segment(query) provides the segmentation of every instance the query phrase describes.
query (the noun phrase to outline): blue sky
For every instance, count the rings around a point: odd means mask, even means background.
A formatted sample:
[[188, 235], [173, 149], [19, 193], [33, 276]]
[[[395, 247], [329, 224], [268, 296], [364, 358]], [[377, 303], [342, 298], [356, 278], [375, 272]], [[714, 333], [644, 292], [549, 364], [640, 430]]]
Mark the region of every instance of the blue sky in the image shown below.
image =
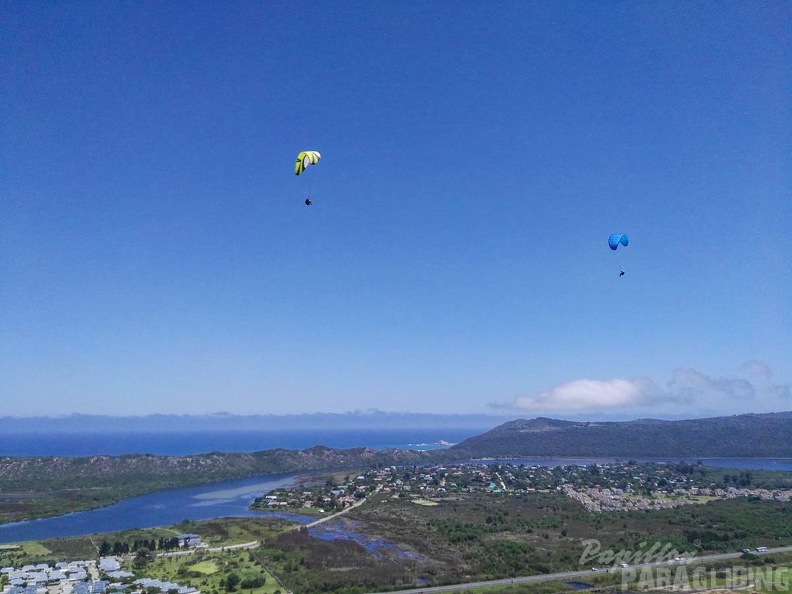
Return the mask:
[[[792, 73], [792, 6], [787, 2], [236, 2], [11, 2], [0, 6], [0, 357], [0, 415], [192, 413], [274, 414], [366, 410], [513, 414], [517, 416], [702, 416], [792, 409]], [[299, 178], [292, 175], [296, 153], [318, 149], [323, 159]], [[630, 246], [611, 252], [606, 239], [615, 231], [629, 234]]]

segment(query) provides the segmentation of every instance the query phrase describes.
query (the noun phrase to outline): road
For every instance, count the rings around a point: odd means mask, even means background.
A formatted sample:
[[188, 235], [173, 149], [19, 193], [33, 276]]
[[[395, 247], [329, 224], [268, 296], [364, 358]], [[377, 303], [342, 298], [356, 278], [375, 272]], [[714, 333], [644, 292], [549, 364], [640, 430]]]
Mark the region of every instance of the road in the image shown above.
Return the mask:
[[203, 547], [196, 547], [184, 550], [162, 553], [158, 553], [156, 557], [173, 557], [189, 555], [199, 552], [221, 552], [240, 549], [253, 549], [259, 547], [260, 545], [259, 541], [252, 541], [247, 543], [242, 543], [231, 545], [227, 545], [220, 547], [209, 548]]
[[296, 528], [303, 528], [301, 527], [310, 528], [325, 522], [335, 519], [340, 516], [359, 506], [378, 493], [382, 487], [382, 485], [378, 485], [374, 492], [370, 495], [361, 499], [340, 511], [328, 516], [319, 519], [304, 525]]
[[90, 560], [86, 562], [86, 569], [89, 576], [92, 581], [96, 581], [100, 579], [99, 572], [97, 566], [97, 560]]
[[[378, 593], [375, 594], [427, 594], [444, 592], [463, 591], [478, 588], [516, 584], [523, 584], [547, 581], [564, 581], [593, 575], [592, 570], [588, 569], [530, 576], [503, 579], [442, 586], [418, 588]], [[727, 553], [698, 556], [687, 561], [689, 563], [697, 563], [740, 558], [743, 553]], [[669, 566], [668, 561], [632, 565], [627, 568], [616, 568], [608, 571], [615, 572], [665, 566]], [[761, 553], [751, 552], [757, 555], [763, 555], [792, 552], [792, 546], [771, 548], [767, 552]]]

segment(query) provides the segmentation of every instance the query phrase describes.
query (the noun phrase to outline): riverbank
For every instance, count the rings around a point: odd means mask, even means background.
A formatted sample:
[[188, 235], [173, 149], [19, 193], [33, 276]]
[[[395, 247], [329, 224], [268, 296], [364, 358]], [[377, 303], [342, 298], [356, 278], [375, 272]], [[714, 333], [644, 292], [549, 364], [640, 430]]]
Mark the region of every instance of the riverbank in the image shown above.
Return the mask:
[[297, 485], [307, 474], [303, 472], [260, 476], [219, 482], [213, 484], [164, 490], [137, 497], [126, 498], [109, 506], [47, 518], [0, 525], [0, 543], [7, 543], [122, 531], [137, 528], [148, 528], [178, 524], [184, 521], [208, 520], [223, 517], [237, 517], [282, 518], [293, 522], [306, 523], [312, 519], [296, 514], [277, 512], [252, 512], [248, 509], [251, 502], [257, 495], [280, 487]]
[[[0, 543], [11, 527], [28, 520], [54, 519], [54, 523], [64, 522], [55, 518], [76, 516], [82, 522], [79, 514], [120, 505], [133, 505], [134, 516], [146, 520], [151, 515], [147, 509], [137, 507], [134, 501], [139, 497], [174, 491], [184, 490], [183, 498], [187, 502], [194, 492], [224, 490], [224, 482], [248, 481], [254, 484], [277, 474], [272, 472], [249, 474], [255, 463], [239, 464], [214, 472], [222, 461], [234, 462], [239, 458], [217, 454], [206, 457], [146, 460], [155, 457], [69, 459], [65, 462], [59, 459], [31, 459], [31, 464], [21, 472], [15, 467], [16, 480], [6, 478], [10, 473], [0, 458], [0, 476], [4, 477], [0, 489]], [[412, 467], [435, 463], [450, 463], [446, 452], [376, 452], [363, 448], [341, 451], [322, 448], [304, 452], [281, 452], [282, 456], [266, 456], [271, 466], [295, 466], [299, 460], [307, 464], [286, 475], [306, 477], [295, 481], [308, 483], [314, 473], [327, 471], [313, 467], [338, 463], [334, 468], [359, 469], [394, 465]], [[687, 464], [688, 468], [718, 468], [716, 480], [728, 475], [738, 482], [747, 478], [743, 472], [750, 472], [755, 483], [770, 468], [786, 479], [792, 470], [792, 461], [773, 459], [705, 459], [701, 464]], [[466, 461], [467, 464], [489, 465], [498, 462], [539, 467], [604, 465], [614, 463], [609, 459], [524, 459]], [[231, 513], [218, 507], [208, 507], [229, 515], [247, 515], [249, 502], [267, 491], [254, 492], [241, 511], [238, 506]], [[168, 521], [177, 522], [185, 518], [200, 519], [190, 510], [183, 510], [178, 517], [171, 517]], [[146, 475], [150, 466], [162, 473], [173, 467], [177, 475]], [[244, 471], [246, 476], [223, 481], [216, 477]], [[126, 474], [116, 476], [109, 474], [114, 468], [126, 468]], [[205, 474], [184, 468], [211, 466]], [[68, 470], [82, 467], [82, 473], [70, 475]], [[737, 469], [732, 473], [725, 472], [727, 468]], [[661, 464], [669, 461], [651, 460]]]
[[25, 520], [50, 517], [112, 505], [125, 499], [168, 489], [185, 488], [224, 481], [284, 473], [306, 472], [348, 468], [367, 468], [379, 465], [411, 465], [444, 460], [452, 457], [447, 451], [377, 450], [362, 448], [340, 450], [324, 447], [315, 447], [307, 450], [269, 450], [251, 454], [215, 453], [185, 457], [138, 455], [128, 456], [95, 456], [80, 458], [57, 457], [17, 458], [0, 458], [0, 525]]

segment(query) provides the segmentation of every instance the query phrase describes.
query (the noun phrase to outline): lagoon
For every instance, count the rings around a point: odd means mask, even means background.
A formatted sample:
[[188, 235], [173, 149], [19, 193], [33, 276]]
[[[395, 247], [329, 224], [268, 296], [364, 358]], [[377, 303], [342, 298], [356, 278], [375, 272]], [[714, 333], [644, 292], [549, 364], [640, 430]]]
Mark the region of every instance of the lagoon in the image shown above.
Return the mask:
[[198, 486], [161, 491], [142, 496], [126, 499], [106, 507], [49, 518], [0, 525], [0, 543], [5, 543], [77, 536], [177, 524], [184, 520], [205, 520], [223, 517], [276, 517], [299, 523], [307, 523], [315, 519], [307, 516], [278, 512], [254, 512], [247, 509], [255, 498], [274, 489], [298, 484], [300, 475], [292, 473], [245, 478]]
[[[248, 509], [255, 498], [277, 488], [296, 485], [300, 480], [301, 473], [289, 473], [230, 480], [198, 486], [161, 491], [142, 496], [125, 499], [116, 504], [102, 508], [43, 519], [0, 525], [0, 544], [6, 543], [95, 534], [125, 530], [178, 524], [183, 520], [205, 520], [223, 517], [276, 517], [303, 524], [310, 522], [316, 518], [291, 513], [275, 512], [253, 512]], [[792, 472], [792, 459], [723, 458], [701, 460], [704, 465], [727, 468], [776, 470]], [[614, 463], [613, 459], [535, 458], [537, 459], [483, 460], [467, 462], [483, 464], [498, 462], [552, 467], [562, 465], [581, 465]], [[645, 462], [678, 462], [681, 460], [659, 459], [641, 459]], [[691, 458], [685, 462], [696, 463], [699, 459]]]

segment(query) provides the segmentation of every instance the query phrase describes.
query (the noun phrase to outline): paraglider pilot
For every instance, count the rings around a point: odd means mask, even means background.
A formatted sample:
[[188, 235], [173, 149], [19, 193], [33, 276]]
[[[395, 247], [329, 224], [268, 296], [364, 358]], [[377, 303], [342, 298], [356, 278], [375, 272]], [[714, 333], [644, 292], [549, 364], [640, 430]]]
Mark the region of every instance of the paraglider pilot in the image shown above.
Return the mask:
[[620, 277], [625, 275], [625, 271], [621, 270], [620, 273], [619, 277], [620, 275]]
[[311, 206], [312, 204], [312, 202], [309, 197], [306, 197], [305, 201], [305, 205], [307, 206]]

